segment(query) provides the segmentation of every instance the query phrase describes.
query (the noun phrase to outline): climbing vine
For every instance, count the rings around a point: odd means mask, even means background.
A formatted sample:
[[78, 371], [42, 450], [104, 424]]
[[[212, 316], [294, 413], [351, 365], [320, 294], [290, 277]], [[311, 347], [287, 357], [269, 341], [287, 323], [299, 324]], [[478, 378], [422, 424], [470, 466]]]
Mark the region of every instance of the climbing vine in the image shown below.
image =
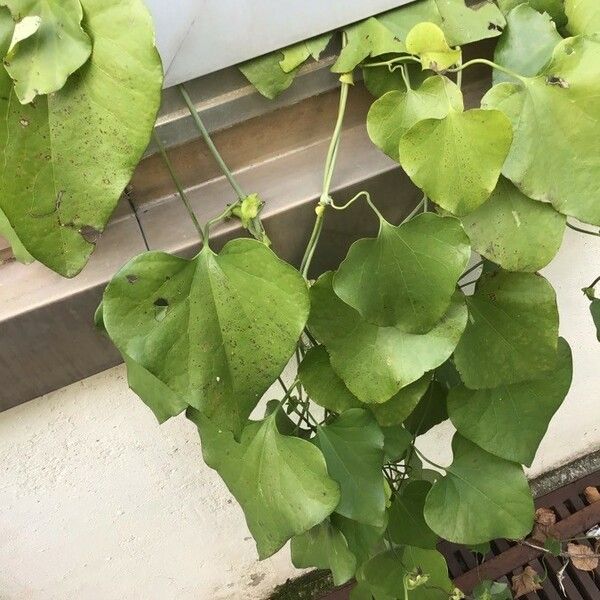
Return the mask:
[[[450, 581], [443, 556], [435, 549], [441, 539], [476, 547], [495, 538], [525, 539], [534, 527], [534, 502], [522, 466], [530, 466], [549, 423], [565, 398], [572, 380], [572, 350], [558, 334], [559, 318], [554, 289], [538, 271], [550, 263], [560, 247], [566, 227], [598, 237], [600, 161], [600, 12], [596, 0], [500, 0], [469, 8], [462, 0], [422, 0], [240, 65], [240, 70], [262, 95], [272, 99], [289, 87], [301, 66], [337, 44], [340, 49], [330, 70], [339, 75], [339, 107], [323, 171], [322, 193], [315, 207], [315, 221], [299, 270], [279, 259], [259, 219], [263, 203], [257, 191], [244, 192], [218, 152], [184, 87], [179, 88], [197, 128], [232, 187], [232, 202], [206, 223], [198, 222], [159, 136], [154, 137], [203, 246], [192, 260], [150, 250], [128, 261], [107, 286], [95, 319], [124, 357], [130, 386], [162, 422], [184, 412], [199, 428], [205, 463], [217, 471], [242, 507], [261, 559], [270, 556], [290, 541], [294, 565], [330, 569], [337, 585], [356, 578], [352, 599], [444, 600], [466, 597]], [[39, 260], [65, 277], [80, 272], [152, 134], [163, 79], [150, 20], [140, 0], [5, 0], [0, 8], [0, 44], [5, 68], [0, 70], [0, 135], [4, 149], [0, 201], [0, 232], [10, 240], [18, 260]], [[365, 190], [341, 203], [333, 202], [331, 189], [350, 90], [360, 76], [375, 98], [365, 123], [372, 142], [401, 166], [424, 197], [401, 223], [388, 222], [377, 208], [378, 199]], [[324, 222], [357, 202], [366, 202], [379, 226], [377, 237], [356, 240], [337, 270], [311, 278]], [[437, 465], [418, 447], [417, 438], [448, 419], [454, 427], [451, 465]], [[476, 108], [465, 108], [461, 74], [475, 64], [489, 69], [494, 83]], [[249, 235], [229, 242], [218, 253], [211, 246], [211, 228], [227, 219], [237, 219]], [[463, 61], [462, 46], [487, 38], [497, 38], [494, 56]], [[505, 586], [485, 581], [468, 595], [481, 600], [508, 598]], [[600, 326], [597, 278], [585, 289], [596, 325]], [[280, 395], [263, 406], [260, 398], [279, 381]], [[281, 377], [290, 361], [295, 374]]]

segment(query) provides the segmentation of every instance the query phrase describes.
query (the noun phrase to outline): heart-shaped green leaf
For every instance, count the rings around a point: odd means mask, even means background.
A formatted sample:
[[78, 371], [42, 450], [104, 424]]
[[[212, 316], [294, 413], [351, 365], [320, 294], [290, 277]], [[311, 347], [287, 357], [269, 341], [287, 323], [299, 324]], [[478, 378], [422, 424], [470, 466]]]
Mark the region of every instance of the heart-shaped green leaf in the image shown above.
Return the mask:
[[385, 463], [392, 463], [397, 462], [403, 457], [413, 441], [413, 436], [403, 427], [399, 425], [383, 427], [382, 428], [384, 435], [384, 459]]
[[451, 542], [463, 544], [477, 544], [498, 538], [521, 539], [532, 529], [534, 510], [533, 499], [521, 465], [497, 457], [483, 450], [457, 433], [452, 440], [453, 464], [446, 469], [446, 475], [435, 482], [426, 499], [424, 513], [428, 526], [441, 537]]
[[357, 575], [357, 580], [368, 588], [372, 595], [377, 599], [388, 600], [399, 598], [404, 594], [404, 580], [407, 575], [419, 585], [407, 593], [410, 600], [448, 600], [454, 588], [448, 576], [448, 570], [444, 557], [435, 550], [406, 546], [387, 550], [377, 555], [364, 564]]
[[92, 46], [90, 38], [82, 28], [83, 10], [79, 0], [4, 0], [4, 4], [8, 6], [17, 21], [27, 17], [38, 17], [41, 23], [35, 32], [13, 45], [4, 62], [6, 69], [15, 83], [14, 90], [22, 105], [33, 101], [36, 96], [53, 93], [61, 89], [69, 76], [81, 67], [90, 57]]
[[380, 403], [387, 401], [401, 389], [420, 378], [427, 372], [442, 364], [452, 353], [466, 325], [467, 313], [461, 293], [455, 295], [448, 311], [439, 323], [428, 333], [420, 335], [406, 333], [396, 327], [381, 327], [364, 321], [358, 312], [339, 299], [332, 289], [333, 273], [327, 272], [311, 288], [311, 314], [309, 326], [314, 335], [325, 345], [330, 356], [332, 366], [350, 390], [363, 402]]
[[382, 326], [394, 326], [410, 333], [423, 333], [429, 331], [445, 314], [450, 304], [458, 280], [468, 263], [471, 253], [469, 241], [458, 219], [444, 217], [431, 213], [424, 213], [396, 227], [381, 218], [378, 237], [373, 239], [361, 239], [354, 243], [334, 276], [333, 287], [336, 294], [344, 302], [358, 311], [365, 321]]
[[530, 466], [551, 419], [562, 403], [570, 387], [572, 376], [572, 357], [568, 343], [562, 338], [558, 346], [558, 357], [557, 362], [552, 369], [541, 373], [533, 380], [486, 390], [470, 390], [463, 386], [452, 388], [448, 398], [448, 410], [451, 421], [461, 434], [487, 451], [503, 458]]
[[392, 32], [388, 29], [377, 19], [373, 17], [350, 26], [344, 30], [347, 38], [347, 43], [343, 48], [331, 70], [335, 73], [349, 73], [366, 58], [378, 56], [388, 53], [398, 53], [406, 51], [404, 44], [397, 39]]
[[[547, 13], [541, 14], [526, 4], [520, 4], [507, 15], [507, 27], [498, 41], [494, 55], [494, 62], [518, 74], [530, 77], [537, 75], [551, 58], [554, 48], [563, 39], [556, 29], [556, 25]], [[499, 83], [505, 81], [515, 81], [510, 76], [498, 70], [494, 70], [494, 83]]]
[[497, 0], [500, 10], [507, 16], [513, 9], [521, 4], [525, 4], [540, 13], [547, 13], [554, 21], [558, 27], [564, 27], [568, 21], [565, 12], [565, 0]]
[[535, 272], [547, 265], [557, 253], [561, 245], [567, 220], [550, 205], [538, 202], [527, 197], [507, 179], [501, 177], [492, 195], [482, 206], [465, 216], [461, 220], [475, 251], [509, 271]]
[[188, 415], [198, 426], [201, 438], [203, 455], [206, 464], [217, 471], [244, 511], [248, 527], [256, 542], [260, 560], [269, 557], [282, 547], [292, 537], [303, 533], [320, 523], [334, 510], [339, 500], [339, 486], [328, 476], [325, 461], [319, 449], [309, 442], [298, 438], [281, 435], [276, 426], [276, 411], [263, 421], [249, 424], [243, 430], [240, 443], [235, 441], [231, 432], [219, 428], [201, 413], [189, 408]]
[[386, 500], [384, 490], [384, 481], [382, 470], [384, 455], [384, 435], [371, 414], [363, 409], [351, 409], [343, 413], [332, 422], [318, 427], [315, 442], [325, 457], [329, 474], [340, 485], [341, 495], [336, 512], [350, 519], [373, 526], [382, 526], [385, 522]]
[[513, 122], [514, 140], [503, 170], [504, 175], [513, 181], [524, 194], [534, 199], [551, 203], [557, 211], [591, 224], [600, 225], [600, 207], [597, 184], [600, 173], [600, 154], [593, 151], [600, 135], [600, 103], [596, 100], [600, 94], [600, 38], [596, 36], [571, 38], [563, 41], [555, 49], [552, 60], [536, 78], [523, 78], [519, 84], [503, 83], [493, 87], [482, 100], [482, 105], [503, 111]]
[[574, 35], [583, 34], [593, 34], [600, 31], [600, 5], [594, 0], [564, 0], [564, 6], [566, 15], [568, 19], [567, 28], [570, 33]]
[[11, 79], [3, 68], [0, 73], [0, 138], [3, 151], [11, 160], [3, 161], [0, 173], [0, 207], [28, 251], [38, 260], [63, 275], [73, 276], [81, 270], [94, 246], [86, 238], [89, 230], [103, 230], [149, 141], [159, 104], [162, 84], [162, 68], [154, 44], [154, 33], [150, 15], [141, 0], [82, 0], [87, 31], [93, 43], [92, 56], [86, 65], [71, 76], [63, 88], [51, 95], [38, 98], [34, 105], [21, 105], [16, 101]]
[[326, 34], [307, 40], [281, 50], [283, 58], [279, 63], [282, 70], [287, 73], [293, 71], [311, 57], [315, 60], [319, 60], [322, 53], [326, 48], [332, 36], [331, 32]]
[[454, 354], [456, 366], [466, 386], [472, 389], [494, 388], [500, 385], [515, 383], [532, 379], [543, 372], [551, 369], [555, 366], [558, 338], [558, 314], [555, 292], [547, 280], [537, 274], [498, 272], [483, 275], [478, 282], [474, 296], [466, 297], [469, 311], [469, 322]]
[[510, 121], [500, 111], [475, 109], [464, 112], [452, 110], [443, 119], [426, 119], [417, 123], [401, 138], [399, 147], [400, 163], [415, 184], [419, 187], [436, 203], [446, 210], [458, 215], [464, 215], [474, 210], [486, 201], [495, 187], [511, 144], [512, 132]]
[[273, 99], [288, 88], [293, 82], [296, 76], [299, 67], [288, 72], [283, 70], [280, 63], [283, 59], [283, 55], [281, 51], [276, 51], [238, 65], [240, 71], [257, 90], [261, 94], [269, 99]]
[[416, 25], [422, 22], [432, 22], [441, 28], [450, 46], [459, 46], [480, 40], [500, 35], [505, 24], [502, 14], [494, 3], [485, 1], [471, 8], [466, 5], [464, 0], [422, 0], [404, 6], [379, 16], [378, 19], [401, 40], [405, 41], [409, 31]]
[[309, 307], [306, 285], [298, 272], [280, 259], [268, 248], [255, 240], [240, 239], [229, 242], [217, 256], [206, 246], [196, 258], [187, 260], [159, 252], [149, 252], [136, 257], [121, 269], [106, 288], [103, 299], [103, 316], [106, 330], [118, 349], [149, 371], [189, 404], [201, 410], [219, 426], [238, 432], [263, 394], [281, 372], [292, 354], [307, 319]]
[[391, 541], [400, 545], [409, 545], [425, 549], [435, 549], [439, 540], [437, 535], [432, 531], [426, 523], [423, 514], [426, 497], [433, 485], [427, 481], [415, 480], [409, 482], [401, 488], [400, 492], [394, 496], [390, 510], [388, 530]]
[[454, 49], [449, 46], [442, 29], [435, 24], [430, 22], [424, 22], [416, 25], [411, 29], [407, 35], [405, 43], [407, 52], [414, 55], [418, 56], [421, 61], [422, 68], [432, 70], [437, 72], [445, 70], [459, 62], [461, 57], [461, 52], [460, 48]]
[[356, 569], [356, 558], [349, 550], [347, 541], [342, 533], [327, 520], [299, 536], [292, 538], [291, 543], [291, 556], [294, 566], [298, 568], [310, 568], [327, 569], [331, 571], [335, 586], [343, 585], [353, 577]]
[[331, 367], [329, 356], [324, 346], [317, 346], [309, 350], [304, 357], [298, 369], [298, 376], [312, 401], [329, 410], [340, 413], [351, 408], [359, 408], [364, 405], [350, 392], [341, 379]]
[[342, 532], [347, 542], [349, 549], [356, 558], [359, 565], [365, 562], [379, 551], [383, 545], [384, 534], [387, 526], [387, 520], [384, 526], [380, 527], [376, 527], [368, 525], [349, 519], [337, 513], [333, 513], [330, 517], [331, 524]]
[[[367, 117], [367, 128], [370, 138], [380, 149], [394, 160], [399, 161], [399, 144], [402, 137], [409, 129], [419, 121], [428, 118], [435, 118], [440, 119], [446, 116], [451, 108], [462, 111], [463, 105], [463, 99], [459, 88], [448, 78], [441, 76], [435, 76], [427, 78], [418, 89], [406, 89], [388, 92], [372, 104]], [[374, 69], [365, 69], [366, 72]]]

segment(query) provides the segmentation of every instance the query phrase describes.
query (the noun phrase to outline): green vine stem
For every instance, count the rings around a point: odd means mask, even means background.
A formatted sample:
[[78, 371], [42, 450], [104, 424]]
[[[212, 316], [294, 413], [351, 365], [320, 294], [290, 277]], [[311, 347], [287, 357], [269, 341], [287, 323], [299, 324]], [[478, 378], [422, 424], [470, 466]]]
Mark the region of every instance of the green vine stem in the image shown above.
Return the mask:
[[458, 66], [453, 68], [447, 69], [447, 72], [454, 73], [458, 73], [471, 66], [478, 64], [482, 64], [490, 67], [504, 73], [509, 76], [524, 82], [526, 78], [525, 78], [511, 70], [497, 64], [489, 60], [482, 58], [476, 58], [461, 64]]
[[199, 115], [184, 85], [182, 84], [178, 86], [181, 95], [194, 121], [197, 128], [222, 172], [235, 192], [241, 202], [247, 196], [235, 178], [223, 159], [215, 145]]
[[426, 462], [432, 466], [445, 472], [448, 472], [448, 467], [444, 467], [434, 462], [428, 458], [413, 444], [413, 448], [415, 452], [422, 460]]
[[175, 172], [164, 145], [157, 134], [156, 130], [154, 130], [152, 136], [158, 148], [164, 163], [167, 169], [181, 199], [199, 235], [202, 242], [203, 242], [207, 239], [203, 230], [192, 208], [188, 198]]
[[600, 232], [596, 232], [583, 229], [573, 225], [567, 221], [566, 225], [571, 229], [577, 232], [596, 237], [600, 237]]
[[381, 220], [383, 217], [378, 209], [372, 201], [369, 192], [363, 190], [357, 194], [347, 202], [342, 205], [335, 205], [332, 200], [329, 205], [333, 209], [340, 211], [346, 210], [348, 208], [356, 201], [362, 197], [364, 197], [370, 207]]
[[303, 258], [301, 264], [301, 272], [306, 279], [323, 226], [324, 216], [326, 205], [331, 204], [330, 193], [331, 185], [339, 144], [347, 103], [348, 95], [350, 85], [347, 81], [342, 81], [340, 91], [340, 96], [337, 120], [329, 147], [325, 163], [322, 193], [318, 204], [316, 208], [316, 220]]
[[459, 280], [459, 281], [463, 279], [478, 268], [482, 266], [483, 266], [484, 262], [482, 259], [481, 261], [479, 261], [474, 265], [465, 271], [461, 276]]

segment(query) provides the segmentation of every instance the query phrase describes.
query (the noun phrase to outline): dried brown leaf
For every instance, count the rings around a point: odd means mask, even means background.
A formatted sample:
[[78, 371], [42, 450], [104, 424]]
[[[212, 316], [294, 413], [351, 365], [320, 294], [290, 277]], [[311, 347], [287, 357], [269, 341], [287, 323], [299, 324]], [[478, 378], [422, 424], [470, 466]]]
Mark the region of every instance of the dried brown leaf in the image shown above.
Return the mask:
[[585, 488], [584, 493], [586, 500], [591, 504], [600, 501], [600, 492], [597, 487], [590, 486]]
[[538, 574], [531, 566], [527, 566], [522, 573], [512, 577], [512, 589], [515, 595], [515, 599], [535, 591], [542, 589], [540, 582], [540, 578]]
[[535, 525], [532, 534], [532, 538], [537, 541], [544, 542], [549, 537], [556, 537], [554, 526], [557, 519], [556, 515], [552, 509], [542, 507], [537, 509], [535, 513]]
[[591, 548], [584, 545], [573, 543], [568, 543], [567, 550], [573, 565], [578, 569], [584, 571], [592, 571], [598, 567], [599, 563], [599, 559]]

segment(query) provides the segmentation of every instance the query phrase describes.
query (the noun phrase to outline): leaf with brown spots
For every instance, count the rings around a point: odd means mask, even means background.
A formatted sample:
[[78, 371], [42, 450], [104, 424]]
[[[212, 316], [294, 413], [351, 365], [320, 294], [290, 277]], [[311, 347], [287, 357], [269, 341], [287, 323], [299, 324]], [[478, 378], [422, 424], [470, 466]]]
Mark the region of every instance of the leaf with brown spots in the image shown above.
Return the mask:
[[512, 577], [512, 588], [516, 599], [520, 597], [543, 588], [540, 583], [540, 578], [538, 574], [531, 566], [527, 566], [522, 573]]
[[598, 567], [599, 563], [599, 558], [590, 547], [581, 544], [569, 543], [567, 547], [567, 551], [574, 566], [578, 569], [584, 571], [592, 571]]

